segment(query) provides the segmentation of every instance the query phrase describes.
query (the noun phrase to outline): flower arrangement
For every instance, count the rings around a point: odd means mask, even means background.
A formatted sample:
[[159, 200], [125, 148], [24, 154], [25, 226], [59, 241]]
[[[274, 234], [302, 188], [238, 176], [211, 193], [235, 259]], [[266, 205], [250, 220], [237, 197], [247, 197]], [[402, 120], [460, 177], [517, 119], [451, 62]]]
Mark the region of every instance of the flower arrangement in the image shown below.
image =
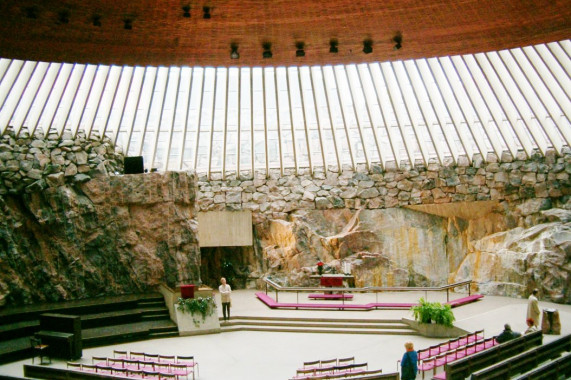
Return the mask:
[[323, 269], [324, 263], [320, 261], [317, 264], [317, 270], [319, 275], [322, 275], [323, 273]]
[[210, 296], [205, 298], [201, 297], [184, 299], [179, 297], [177, 301], [177, 309], [184, 313], [189, 312], [193, 317], [193, 321], [196, 327], [198, 327], [200, 323], [200, 320], [196, 318], [195, 314], [200, 314], [202, 317], [202, 322], [204, 322], [207, 316], [211, 316], [217, 308], [214, 297]]

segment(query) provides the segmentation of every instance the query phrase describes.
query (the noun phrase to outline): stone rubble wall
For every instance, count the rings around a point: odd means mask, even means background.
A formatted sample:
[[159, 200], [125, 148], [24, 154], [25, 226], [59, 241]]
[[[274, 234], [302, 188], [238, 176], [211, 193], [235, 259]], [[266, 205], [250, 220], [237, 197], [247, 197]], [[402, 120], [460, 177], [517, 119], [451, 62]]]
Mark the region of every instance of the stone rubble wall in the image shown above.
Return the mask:
[[8, 129], [6, 133], [0, 137], [0, 195], [40, 191], [50, 187], [57, 187], [65, 184], [84, 183], [95, 177], [123, 173], [123, 154], [115, 149], [110, 139], [106, 138], [102, 140], [97, 136], [86, 137], [84, 131], [79, 131], [75, 137], [69, 132], [65, 132], [61, 138], [54, 133], [44, 137], [39, 131], [33, 136], [23, 131], [16, 137], [12, 129]]
[[[548, 208], [549, 200], [571, 195], [571, 150], [567, 148], [560, 157], [553, 151], [548, 151], [545, 157], [537, 154], [528, 160], [523, 152], [515, 158], [505, 153], [500, 162], [495, 154], [488, 154], [485, 162], [478, 154], [471, 163], [464, 157], [460, 157], [456, 166], [449, 162], [441, 165], [434, 161], [427, 165], [405, 166], [399, 169], [392, 165], [384, 169], [374, 164], [369, 173], [363, 165], [354, 170], [346, 169], [340, 173], [317, 168], [312, 175], [306, 168], [297, 174], [291, 169], [286, 169], [281, 177], [279, 170], [270, 170], [268, 177], [264, 172], [256, 172], [252, 180], [251, 173], [229, 174], [223, 180], [220, 173], [212, 173], [210, 179], [203, 175], [199, 177], [197, 199], [199, 211], [234, 210], [252, 210], [259, 223], [266, 219], [286, 219], [289, 213], [295, 210], [362, 209], [380, 209], [422, 204], [435, 204], [489, 200], [496, 200], [516, 204], [528, 199], [541, 199], [546, 201], [540, 207]], [[524, 218], [537, 210], [520, 210], [519, 214]]]

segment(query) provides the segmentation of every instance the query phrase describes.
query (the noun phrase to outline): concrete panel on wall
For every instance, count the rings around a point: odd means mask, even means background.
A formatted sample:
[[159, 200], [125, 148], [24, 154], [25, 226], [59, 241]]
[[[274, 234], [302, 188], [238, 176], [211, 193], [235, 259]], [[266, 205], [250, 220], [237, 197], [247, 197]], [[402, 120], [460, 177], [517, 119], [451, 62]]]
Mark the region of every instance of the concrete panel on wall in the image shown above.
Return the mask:
[[252, 227], [252, 215], [250, 210], [244, 211], [224, 211], [198, 212], [198, 229], [199, 243], [200, 247], [242, 246], [249, 246], [253, 245]]

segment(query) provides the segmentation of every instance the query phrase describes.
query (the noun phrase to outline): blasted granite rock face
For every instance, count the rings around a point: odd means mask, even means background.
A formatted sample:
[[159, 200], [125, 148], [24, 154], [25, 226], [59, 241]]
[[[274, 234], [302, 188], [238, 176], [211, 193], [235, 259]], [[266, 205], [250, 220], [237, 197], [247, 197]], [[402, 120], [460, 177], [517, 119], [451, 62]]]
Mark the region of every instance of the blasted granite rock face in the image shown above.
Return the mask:
[[519, 227], [487, 236], [473, 243], [473, 251], [467, 255], [454, 276], [453, 281], [460, 281], [471, 279], [479, 283], [479, 290], [485, 294], [524, 297], [528, 296], [534, 288], [540, 289], [541, 297], [559, 303], [571, 303], [571, 223], [571, 211], [560, 209], [552, 209], [542, 212], [549, 221], [527, 228]]
[[145, 174], [105, 177], [99, 177], [81, 184], [51, 187], [43, 191], [0, 197], [0, 292], [6, 295], [7, 304], [25, 304], [47, 301], [57, 301], [146, 291], [163, 282], [171, 286], [184, 282], [198, 282], [200, 278], [200, 252], [197, 240], [197, 228], [195, 214], [195, 177], [184, 173]]
[[264, 256], [270, 272], [287, 277], [289, 285], [296, 286], [307, 285], [311, 283], [309, 276], [315, 273], [316, 262], [321, 261], [326, 264], [326, 272], [343, 272], [343, 265], [351, 264], [358, 286], [416, 286], [441, 285], [445, 283], [448, 276], [450, 258], [465, 253], [452, 251], [458, 246], [446, 244], [449, 226], [446, 218], [405, 209], [396, 208], [381, 210], [317, 210], [299, 211], [292, 214], [290, 220], [272, 220], [262, 232], [261, 244], [264, 248]]

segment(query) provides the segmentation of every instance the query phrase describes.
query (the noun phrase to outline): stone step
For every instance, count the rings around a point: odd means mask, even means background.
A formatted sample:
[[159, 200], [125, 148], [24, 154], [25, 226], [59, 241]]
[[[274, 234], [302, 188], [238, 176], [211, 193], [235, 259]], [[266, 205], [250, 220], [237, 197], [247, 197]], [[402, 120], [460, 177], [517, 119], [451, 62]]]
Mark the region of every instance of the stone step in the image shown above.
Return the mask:
[[408, 325], [400, 323], [388, 324], [364, 323], [333, 322], [309, 321], [249, 321], [235, 320], [231, 319], [230, 322], [222, 324], [225, 326], [258, 326], [263, 327], [274, 326], [281, 327], [279, 326], [294, 327], [324, 327], [340, 329], [401, 329], [410, 329]]
[[221, 332], [244, 331], [275, 332], [288, 332], [311, 333], [322, 333], [357, 334], [389, 335], [420, 335], [417, 331], [410, 329], [389, 329], [385, 330], [381, 329], [343, 329], [343, 330], [336, 328], [332, 329], [327, 327], [312, 327], [310, 328], [302, 326], [291, 327], [263, 326], [245, 326], [243, 325], [229, 326], [221, 325]]
[[240, 331], [267, 331], [278, 332], [333, 333], [356, 334], [371, 334], [394, 335], [402, 334], [413, 335], [419, 335], [419, 333], [399, 320], [389, 319], [385, 320], [351, 319], [315, 318], [298, 318], [276, 317], [246, 317], [239, 316], [231, 318], [229, 322], [221, 322], [221, 332]]

